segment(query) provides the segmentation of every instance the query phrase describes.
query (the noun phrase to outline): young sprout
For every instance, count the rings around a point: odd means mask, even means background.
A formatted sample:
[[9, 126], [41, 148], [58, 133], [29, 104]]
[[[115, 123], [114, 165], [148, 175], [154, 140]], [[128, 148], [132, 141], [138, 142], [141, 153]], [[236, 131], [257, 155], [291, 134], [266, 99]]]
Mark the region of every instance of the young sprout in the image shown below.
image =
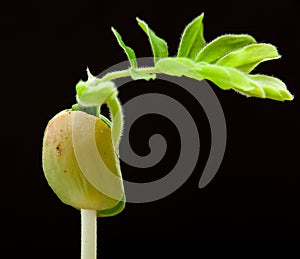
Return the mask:
[[[88, 70], [88, 81], [80, 81], [76, 86], [77, 102], [71, 109], [60, 112], [49, 121], [44, 134], [42, 157], [45, 176], [50, 186], [62, 202], [81, 210], [82, 222], [82, 240], [81, 255], [82, 259], [91, 259], [96, 258], [96, 217], [105, 217], [118, 214], [123, 210], [125, 203], [125, 197], [118, 155], [118, 147], [123, 125], [123, 116], [121, 106], [117, 96], [117, 91], [112, 80], [123, 77], [131, 77], [135, 80], [142, 79], [146, 80], [155, 79], [157, 72], [173, 76], [184, 76], [198, 80], [207, 80], [224, 90], [232, 89], [244, 95], [281, 101], [294, 99], [285, 84], [279, 79], [271, 76], [250, 73], [262, 62], [280, 58], [277, 49], [272, 44], [258, 43], [252, 36], [245, 34], [229, 34], [223, 35], [208, 43], [204, 40], [203, 31], [203, 23], [204, 13], [188, 24], [185, 28], [180, 41], [177, 55], [169, 57], [167, 43], [153, 32], [145, 22], [137, 18], [138, 24], [147, 35], [152, 49], [154, 63], [153, 67], [138, 67], [135, 53], [133, 49], [125, 45], [120, 34], [113, 27], [112, 30], [119, 44], [123, 49], [130, 63], [130, 67], [126, 70], [110, 72], [101, 78], [94, 77]], [[110, 120], [101, 114], [101, 107], [106, 103], [111, 113]]]

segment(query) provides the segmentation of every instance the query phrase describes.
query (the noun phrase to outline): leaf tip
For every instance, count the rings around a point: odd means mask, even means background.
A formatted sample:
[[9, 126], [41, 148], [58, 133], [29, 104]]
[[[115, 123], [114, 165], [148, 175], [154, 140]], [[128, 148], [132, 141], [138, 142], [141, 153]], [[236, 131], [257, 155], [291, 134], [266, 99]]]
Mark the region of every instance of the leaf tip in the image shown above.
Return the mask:
[[138, 17], [136, 17], [136, 22], [137, 20], [138, 24], [143, 23], [145, 22]]
[[283, 101], [286, 101], [284, 100], [288, 101], [292, 101], [294, 99], [294, 95], [292, 95], [289, 91], [285, 90], [286, 91], [282, 90], [281, 89], [280, 93], [283, 98]]
[[204, 17], [204, 13], [203, 11], [200, 15], [193, 19], [195, 20], [191, 21], [194, 22], [202, 23]]
[[94, 77], [90, 71], [88, 67], [87, 66], [86, 70], [88, 77], [88, 79], [90, 79]]
[[139, 26], [141, 27], [143, 31], [147, 33], [148, 29], [149, 29], [147, 23], [139, 18], [137, 17], [136, 16], [136, 20]]
[[118, 32], [114, 27], [111, 27], [111, 30], [117, 39], [120, 40], [118, 39], [122, 37], [121, 36]]

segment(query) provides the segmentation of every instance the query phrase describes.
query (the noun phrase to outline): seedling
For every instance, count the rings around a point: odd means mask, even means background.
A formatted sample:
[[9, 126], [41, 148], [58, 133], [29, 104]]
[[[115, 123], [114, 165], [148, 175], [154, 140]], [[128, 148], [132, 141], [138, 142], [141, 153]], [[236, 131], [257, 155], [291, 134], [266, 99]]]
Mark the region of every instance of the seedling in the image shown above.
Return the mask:
[[[71, 109], [64, 110], [51, 119], [46, 128], [43, 143], [43, 153], [42, 157], [45, 176], [50, 186], [62, 202], [81, 210], [82, 228], [81, 259], [96, 259], [96, 217], [104, 217], [116, 215], [122, 211], [125, 205], [125, 197], [118, 155], [118, 148], [123, 125], [123, 117], [121, 105], [117, 97], [118, 93], [113, 80], [122, 77], [131, 77], [135, 80], [155, 80], [156, 74], [160, 73], [178, 77], [183, 76], [199, 80], [208, 80], [224, 90], [232, 89], [244, 95], [281, 101], [294, 99], [285, 84], [279, 79], [274, 77], [260, 74], [251, 74], [254, 68], [262, 62], [280, 58], [277, 49], [272, 44], [258, 43], [252, 36], [245, 34], [229, 34], [223, 35], [208, 43], [204, 40], [203, 31], [203, 13], [186, 26], [181, 38], [176, 56], [169, 56], [167, 43], [155, 34], [144, 21], [137, 18], [138, 24], [147, 35], [152, 49], [154, 65], [150, 67], [139, 67], [134, 50], [124, 43], [120, 34], [113, 27], [112, 30], [129, 61], [130, 65], [128, 69], [108, 73], [101, 78], [94, 77], [88, 70], [88, 81], [80, 81], [76, 86], [77, 102]], [[106, 103], [111, 113], [110, 120], [101, 114], [101, 107]], [[111, 173], [115, 177], [110, 177]]]

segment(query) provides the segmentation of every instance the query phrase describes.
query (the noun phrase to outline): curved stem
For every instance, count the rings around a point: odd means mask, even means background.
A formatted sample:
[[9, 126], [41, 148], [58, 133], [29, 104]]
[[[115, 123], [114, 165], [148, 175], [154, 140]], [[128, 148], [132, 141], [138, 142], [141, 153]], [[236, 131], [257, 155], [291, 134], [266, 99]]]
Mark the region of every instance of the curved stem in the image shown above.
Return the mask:
[[109, 108], [111, 112], [112, 130], [112, 137], [114, 146], [117, 152], [118, 152], [119, 141], [123, 130], [123, 114], [121, 105], [119, 99], [116, 97], [112, 98], [109, 98], [107, 101], [108, 108]]
[[108, 81], [115, 79], [123, 77], [127, 77], [130, 76], [130, 69], [125, 69], [127, 70], [116, 71], [110, 72], [105, 75], [101, 78], [99, 80], [101, 81], [99, 82]]
[[[105, 81], [109, 81], [115, 79], [124, 77], [128, 77], [131, 76], [130, 72], [130, 68], [128, 69], [119, 71], [115, 71], [108, 73], [101, 78], [100, 79], [101, 82]], [[140, 68], [136, 68], [135, 71], [142, 74], [146, 74], [150, 73], [151, 74], [156, 73], [158, 72], [157, 68], [153, 67], [142, 67]]]

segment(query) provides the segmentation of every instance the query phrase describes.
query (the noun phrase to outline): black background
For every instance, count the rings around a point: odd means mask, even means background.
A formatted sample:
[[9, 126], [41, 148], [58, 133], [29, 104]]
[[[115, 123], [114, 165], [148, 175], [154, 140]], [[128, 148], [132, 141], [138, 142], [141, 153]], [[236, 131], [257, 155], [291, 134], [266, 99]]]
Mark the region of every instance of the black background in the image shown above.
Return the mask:
[[[86, 78], [85, 71], [87, 66], [96, 74], [126, 58], [117, 43], [109, 27], [114, 26], [121, 34], [128, 45], [135, 49], [138, 57], [151, 56], [151, 51], [147, 39], [134, 20], [136, 16], [146, 21], [157, 34], [168, 42], [170, 55], [175, 55], [179, 39], [185, 25], [204, 11], [205, 37], [207, 42], [224, 33], [248, 33], [261, 42], [272, 43], [278, 47], [282, 59], [260, 65], [255, 71], [277, 76], [284, 81], [295, 96], [295, 101], [282, 103], [269, 100], [246, 98], [231, 91], [222, 91], [212, 86], [222, 105], [226, 119], [228, 136], [225, 156], [217, 175], [205, 189], [197, 189], [198, 182], [209, 151], [209, 129], [203, 111], [194, 103], [183, 98], [181, 103], [186, 104], [197, 122], [203, 144], [197, 167], [187, 182], [173, 194], [159, 201], [143, 204], [128, 204], [123, 212], [117, 216], [98, 220], [98, 258], [181, 258], [217, 258], [228, 256], [242, 258], [270, 258], [278, 254], [281, 258], [298, 258], [300, 254], [300, 219], [299, 132], [300, 128], [299, 99], [299, 24], [296, 1], [249, 1], [142, 1], [138, 3], [109, 1], [55, 2], [34, 1], [12, 2], [1, 6], [1, 104], [2, 112], [1, 229], [1, 252], [7, 258], [80, 258], [80, 212], [61, 203], [46, 183], [41, 166], [41, 152], [43, 132], [48, 120], [62, 109], [69, 108], [75, 101], [74, 86], [78, 80]], [[148, 153], [147, 137], [158, 132], [178, 140], [171, 124], [156, 115], [142, 120], [132, 129], [136, 135], [135, 150], [141, 154]], [[169, 91], [170, 96], [180, 97], [178, 93], [166, 84], [157, 83], [135, 82], [120, 90], [120, 98], [123, 102], [144, 91]], [[152, 180], [176, 161], [179, 149], [178, 142], [173, 141], [161, 168], [147, 169], [144, 180]], [[124, 165], [124, 178], [131, 179], [141, 171]], [[171, 128], [167, 132], [163, 126]]]

